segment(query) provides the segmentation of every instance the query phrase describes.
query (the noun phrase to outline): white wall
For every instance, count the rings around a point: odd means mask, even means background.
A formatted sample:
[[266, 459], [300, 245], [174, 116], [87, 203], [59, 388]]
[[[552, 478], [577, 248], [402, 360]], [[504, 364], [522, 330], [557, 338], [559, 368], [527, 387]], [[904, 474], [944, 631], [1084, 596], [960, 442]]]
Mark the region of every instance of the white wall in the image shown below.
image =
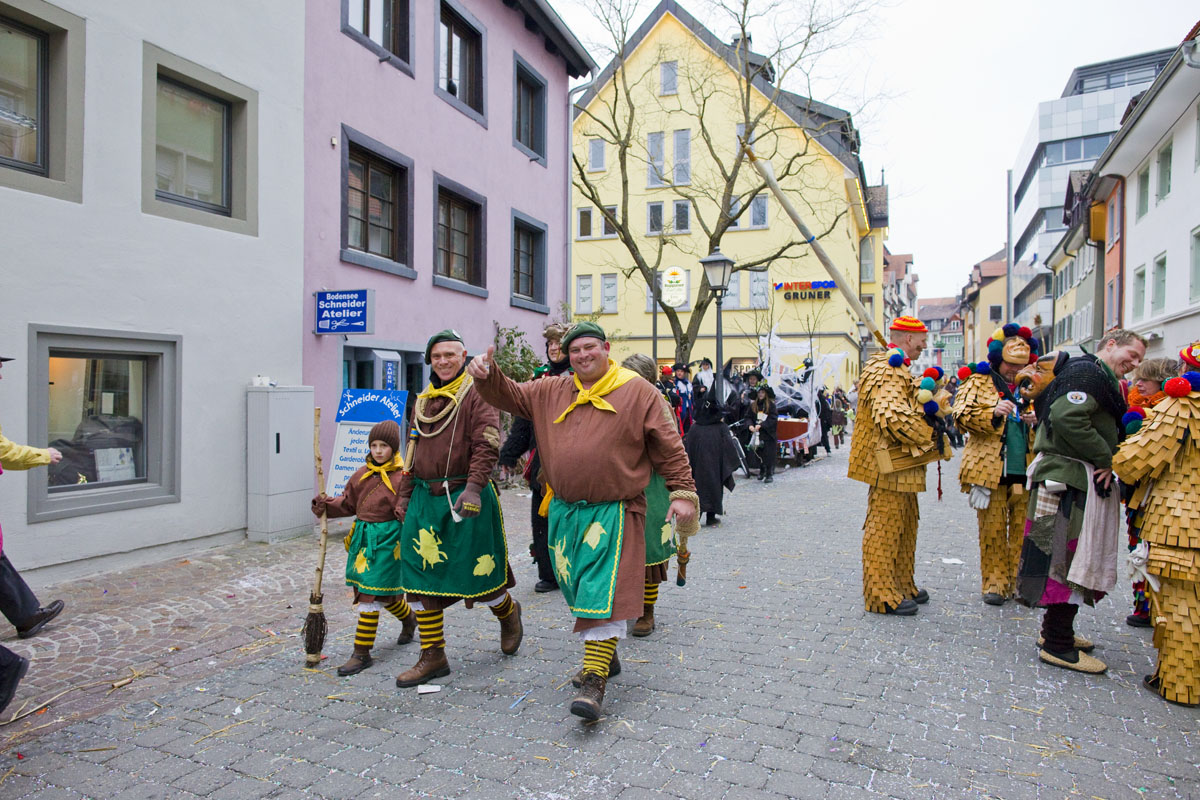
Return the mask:
[[[82, 205], [0, 187], [0, 219], [4, 220], [4, 249], [0, 270], [4, 309], [0, 319], [0, 351], [20, 359], [5, 366], [0, 387], [0, 423], [13, 441], [45, 446], [27, 427], [29, 323], [177, 335], [182, 337], [181, 502], [28, 524], [25, 473], [7, 472], [0, 478], [0, 522], [4, 528], [4, 549], [22, 570], [227, 533], [236, 534], [246, 527], [245, 385], [254, 374], [268, 374], [283, 384], [301, 382], [302, 295], [304, 8], [291, 0], [211, 0], [192, 4], [126, 0], [116, 4], [61, 0], [59, 6], [86, 19], [86, 74]], [[252, 237], [141, 213], [143, 40], [258, 91], [258, 234]]]

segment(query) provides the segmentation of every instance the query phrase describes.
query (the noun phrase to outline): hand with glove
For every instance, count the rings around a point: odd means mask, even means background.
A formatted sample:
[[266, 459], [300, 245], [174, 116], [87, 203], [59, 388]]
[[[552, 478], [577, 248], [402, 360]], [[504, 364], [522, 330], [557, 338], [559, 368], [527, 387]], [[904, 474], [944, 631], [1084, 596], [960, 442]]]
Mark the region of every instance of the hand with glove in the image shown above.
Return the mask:
[[989, 507], [990, 501], [991, 489], [982, 486], [972, 485], [969, 494], [969, 504], [973, 509], [980, 510], [984, 510]]
[[475, 517], [479, 515], [481, 511], [481, 488], [473, 484], [468, 483], [463, 490], [454, 506], [454, 511], [462, 517]]
[[313, 514], [318, 517], [325, 513], [327, 502], [332, 499], [327, 495], [322, 493], [314, 497], [311, 503], [311, 509]]

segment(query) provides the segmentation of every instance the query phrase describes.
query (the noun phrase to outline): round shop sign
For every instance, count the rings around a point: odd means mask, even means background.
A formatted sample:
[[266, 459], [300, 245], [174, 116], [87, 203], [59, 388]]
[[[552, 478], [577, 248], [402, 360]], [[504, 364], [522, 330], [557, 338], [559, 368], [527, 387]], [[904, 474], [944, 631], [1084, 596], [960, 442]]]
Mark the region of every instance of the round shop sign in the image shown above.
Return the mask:
[[687, 286], [687, 277], [685, 271], [679, 267], [670, 267], [663, 272], [661, 280], [660, 295], [664, 304], [673, 308], [678, 308], [686, 304], [688, 299]]

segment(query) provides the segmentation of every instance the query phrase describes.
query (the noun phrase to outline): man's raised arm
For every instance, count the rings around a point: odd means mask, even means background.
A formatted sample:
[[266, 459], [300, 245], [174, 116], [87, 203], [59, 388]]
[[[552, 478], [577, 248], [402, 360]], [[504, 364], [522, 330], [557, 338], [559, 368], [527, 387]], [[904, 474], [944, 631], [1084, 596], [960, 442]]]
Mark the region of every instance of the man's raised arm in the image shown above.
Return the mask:
[[474, 357], [467, 365], [467, 373], [473, 378], [476, 391], [489, 404], [501, 410], [528, 419], [532, 419], [533, 414], [529, 397], [529, 385], [518, 384], [505, 375], [493, 359], [495, 347], [490, 345], [485, 353]]

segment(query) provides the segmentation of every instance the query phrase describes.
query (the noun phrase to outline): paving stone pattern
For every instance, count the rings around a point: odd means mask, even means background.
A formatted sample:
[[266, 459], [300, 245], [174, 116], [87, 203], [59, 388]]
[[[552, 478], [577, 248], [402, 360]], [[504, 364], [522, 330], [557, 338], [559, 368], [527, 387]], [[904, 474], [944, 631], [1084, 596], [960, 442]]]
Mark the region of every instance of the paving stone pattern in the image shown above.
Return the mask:
[[[560, 594], [534, 595], [535, 572], [524, 554], [528, 539], [528, 499], [510, 491], [503, 495], [527, 636], [517, 657], [499, 654], [497, 625], [486, 609], [451, 608], [446, 629], [453, 672], [432, 695], [394, 688], [394, 676], [416, 660], [417, 645], [395, 646], [398, 622], [384, 619], [374, 668], [349, 679], [332, 676], [350, 649], [352, 614], [339, 587], [342, 553], [331, 554], [330, 630], [324, 671], [304, 671], [298, 637], [315, 550], [311, 539], [270, 546], [244, 544], [40, 592], [69, 601], [63, 619], [36, 640], [5, 643], [36, 660], [12, 708], [80, 684], [102, 683], [67, 695], [42, 713], [0, 728], [0, 798], [552, 798], [928, 798], [1185, 798], [1200, 796], [1196, 759], [1200, 712], [1168, 705], [1139, 687], [1155, 660], [1149, 632], [1125, 627], [1126, 592], [1079, 613], [1079, 631], [1095, 640], [1111, 671], [1095, 678], [1041, 665], [1036, 658], [1037, 614], [1012, 603], [996, 609], [981, 603], [975, 517], [954, 482], [958, 460], [943, 468], [944, 501], [922, 494], [917, 578], [933, 597], [914, 619], [864, 613], [858, 564], [866, 486], [845, 479], [846, 449], [807, 468], [787, 470], [770, 486], [744, 480], [729, 499], [725, 524], [696, 538], [687, 587], [663, 586], [655, 635], [621, 643], [622, 674], [611, 682], [604, 719], [587, 726], [566, 712], [580, 655]], [[133, 669], [144, 676], [113, 692], [108, 684]]]

